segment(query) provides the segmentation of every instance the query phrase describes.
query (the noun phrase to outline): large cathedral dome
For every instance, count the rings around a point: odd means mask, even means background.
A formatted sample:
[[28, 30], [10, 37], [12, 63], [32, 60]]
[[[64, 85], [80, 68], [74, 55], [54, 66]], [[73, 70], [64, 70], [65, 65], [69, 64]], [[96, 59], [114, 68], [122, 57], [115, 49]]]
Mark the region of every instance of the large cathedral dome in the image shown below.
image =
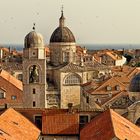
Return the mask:
[[50, 43], [61, 42], [75, 42], [75, 39], [73, 34], [70, 30], [69, 28], [65, 27], [58, 27], [53, 33], [50, 40]]
[[129, 90], [131, 92], [140, 92], [140, 73], [138, 74], [132, 79], [130, 83]]
[[24, 45], [25, 48], [39, 47], [40, 47], [44, 46], [43, 37], [40, 33], [37, 33], [36, 31], [32, 31], [25, 36]]
[[55, 29], [55, 30], [52, 35], [50, 39], [50, 43], [64, 42], [64, 43], [68, 42], [69, 43], [75, 43], [75, 38], [73, 34], [67, 26], [66, 28], [64, 24], [65, 18], [63, 15], [63, 10], [60, 18], [59, 21], [59, 27]]

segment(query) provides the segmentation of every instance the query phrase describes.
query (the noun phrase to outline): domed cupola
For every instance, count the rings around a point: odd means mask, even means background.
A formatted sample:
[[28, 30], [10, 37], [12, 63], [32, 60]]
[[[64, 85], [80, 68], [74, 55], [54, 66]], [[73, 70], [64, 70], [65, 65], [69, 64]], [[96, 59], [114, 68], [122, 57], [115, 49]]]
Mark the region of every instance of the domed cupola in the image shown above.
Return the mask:
[[65, 26], [65, 18], [63, 14], [63, 9], [61, 12], [61, 16], [59, 20], [59, 27], [55, 29], [55, 30], [51, 36], [50, 41], [50, 43], [61, 43], [59, 42], [66, 43], [75, 43], [75, 38], [73, 34], [68, 27]]
[[65, 18], [63, 14], [63, 8], [61, 11], [61, 16], [59, 20], [59, 26], [53, 33], [50, 39], [50, 45], [49, 43], [50, 49], [50, 61], [52, 65], [57, 66], [69, 63], [75, 63], [76, 53], [76, 44], [74, 36], [72, 32], [66, 27], [65, 26]]
[[24, 47], [27, 48], [32, 48], [43, 47], [44, 46], [43, 37], [41, 34], [36, 32], [35, 29], [35, 25], [33, 28], [33, 31], [32, 31], [25, 36], [24, 43]]
[[136, 75], [131, 81], [129, 87], [129, 96], [131, 100], [135, 101], [139, 101], [140, 99], [140, 73]]
[[140, 73], [138, 74], [132, 79], [130, 83], [129, 90], [131, 92], [140, 92]]

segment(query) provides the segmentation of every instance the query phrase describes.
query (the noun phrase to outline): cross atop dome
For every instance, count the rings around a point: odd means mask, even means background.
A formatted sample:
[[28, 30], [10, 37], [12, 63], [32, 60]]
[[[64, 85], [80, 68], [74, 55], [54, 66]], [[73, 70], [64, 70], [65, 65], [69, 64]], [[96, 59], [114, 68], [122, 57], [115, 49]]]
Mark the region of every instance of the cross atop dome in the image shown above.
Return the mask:
[[59, 20], [59, 25], [60, 27], [64, 27], [65, 23], [64, 20], [65, 22], [65, 18], [63, 14], [63, 10], [64, 8], [62, 4], [61, 11], [61, 16]]
[[63, 15], [63, 10], [64, 8], [62, 4], [61, 11], [61, 18]]
[[32, 28], [34, 32], [35, 30], [35, 23], [33, 23], [33, 28]]

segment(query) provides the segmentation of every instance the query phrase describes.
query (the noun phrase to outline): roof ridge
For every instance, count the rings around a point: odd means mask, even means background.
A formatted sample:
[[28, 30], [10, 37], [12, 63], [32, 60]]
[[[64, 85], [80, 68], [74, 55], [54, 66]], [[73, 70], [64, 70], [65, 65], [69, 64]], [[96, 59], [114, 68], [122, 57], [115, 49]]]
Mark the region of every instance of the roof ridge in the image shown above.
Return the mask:
[[136, 67], [134, 67], [131, 71], [126, 74], [129, 78], [130, 74], [132, 74], [132, 71], [133, 73], [135, 69], [136, 71]]
[[123, 95], [120, 93], [124, 93], [126, 91], [124, 90], [122, 91], [121, 91], [117, 93], [109, 100], [103, 104], [102, 105], [102, 106], [107, 104], [108, 102], [112, 101], [112, 100], [120, 95]]
[[5, 114], [4, 113], [11, 111], [11, 110], [18, 115], [21, 115], [19, 116], [23, 118], [30, 123], [32, 125], [37, 128], [38, 127], [27, 118], [19, 112], [14, 109], [11, 107], [10, 107], [4, 111], [0, 116], [0, 118], [4, 116]]
[[126, 85], [124, 84], [119, 80], [114, 77], [114, 79], [124, 86]]
[[[133, 131], [133, 129], [138, 128], [139, 130], [139, 127], [134, 124], [129, 120], [125, 118], [116, 112], [112, 110], [111, 111], [112, 116], [111, 114], [112, 118], [111, 116], [113, 127], [114, 128], [117, 126], [115, 125], [116, 121], [115, 118], [116, 118], [118, 119], [116, 120], [120, 119], [119, 120], [121, 119], [124, 123], [123, 122], [122, 127], [123, 125]], [[119, 135], [117, 134], [119, 133], [115, 130], [117, 129], [113, 129], [114, 131], [115, 136]], [[137, 134], [137, 131], [135, 131], [135, 134]], [[114, 114], [115, 116], [115, 117], [114, 119]]]
[[113, 77], [110, 78], [105, 81], [98, 87], [94, 90], [94, 92], [98, 90], [104, 86], [104, 84], [108, 82], [110, 80], [115, 78]]
[[114, 124], [112, 116], [112, 112], [113, 113], [115, 112], [111, 109], [109, 109], [109, 115], [111, 122], [112, 129], [115, 137], [116, 135], [116, 133], [114, 127], [115, 129]]

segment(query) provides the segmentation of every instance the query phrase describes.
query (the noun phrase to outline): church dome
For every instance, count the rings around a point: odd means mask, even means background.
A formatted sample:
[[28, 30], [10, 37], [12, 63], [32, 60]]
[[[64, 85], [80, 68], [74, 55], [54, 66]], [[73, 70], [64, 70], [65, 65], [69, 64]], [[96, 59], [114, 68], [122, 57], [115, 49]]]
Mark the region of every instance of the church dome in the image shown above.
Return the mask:
[[36, 33], [35, 31], [32, 31], [26, 35], [24, 42], [24, 47], [27, 48], [40, 47], [44, 46], [43, 37], [40, 33]]
[[60, 12], [62, 12], [61, 15], [60, 19], [59, 20], [59, 27], [55, 29], [55, 30], [51, 36], [50, 41], [50, 43], [64, 42], [64, 43], [68, 42], [72, 43], [75, 42], [75, 38], [73, 34], [67, 26], [66, 28], [64, 24], [65, 22], [65, 17], [63, 15], [63, 11]]
[[75, 38], [73, 34], [70, 30], [69, 28], [65, 27], [58, 27], [53, 33], [50, 40], [51, 43], [58, 42], [75, 42]]
[[130, 83], [129, 90], [131, 92], [140, 92], [140, 73], [138, 74], [132, 79]]

